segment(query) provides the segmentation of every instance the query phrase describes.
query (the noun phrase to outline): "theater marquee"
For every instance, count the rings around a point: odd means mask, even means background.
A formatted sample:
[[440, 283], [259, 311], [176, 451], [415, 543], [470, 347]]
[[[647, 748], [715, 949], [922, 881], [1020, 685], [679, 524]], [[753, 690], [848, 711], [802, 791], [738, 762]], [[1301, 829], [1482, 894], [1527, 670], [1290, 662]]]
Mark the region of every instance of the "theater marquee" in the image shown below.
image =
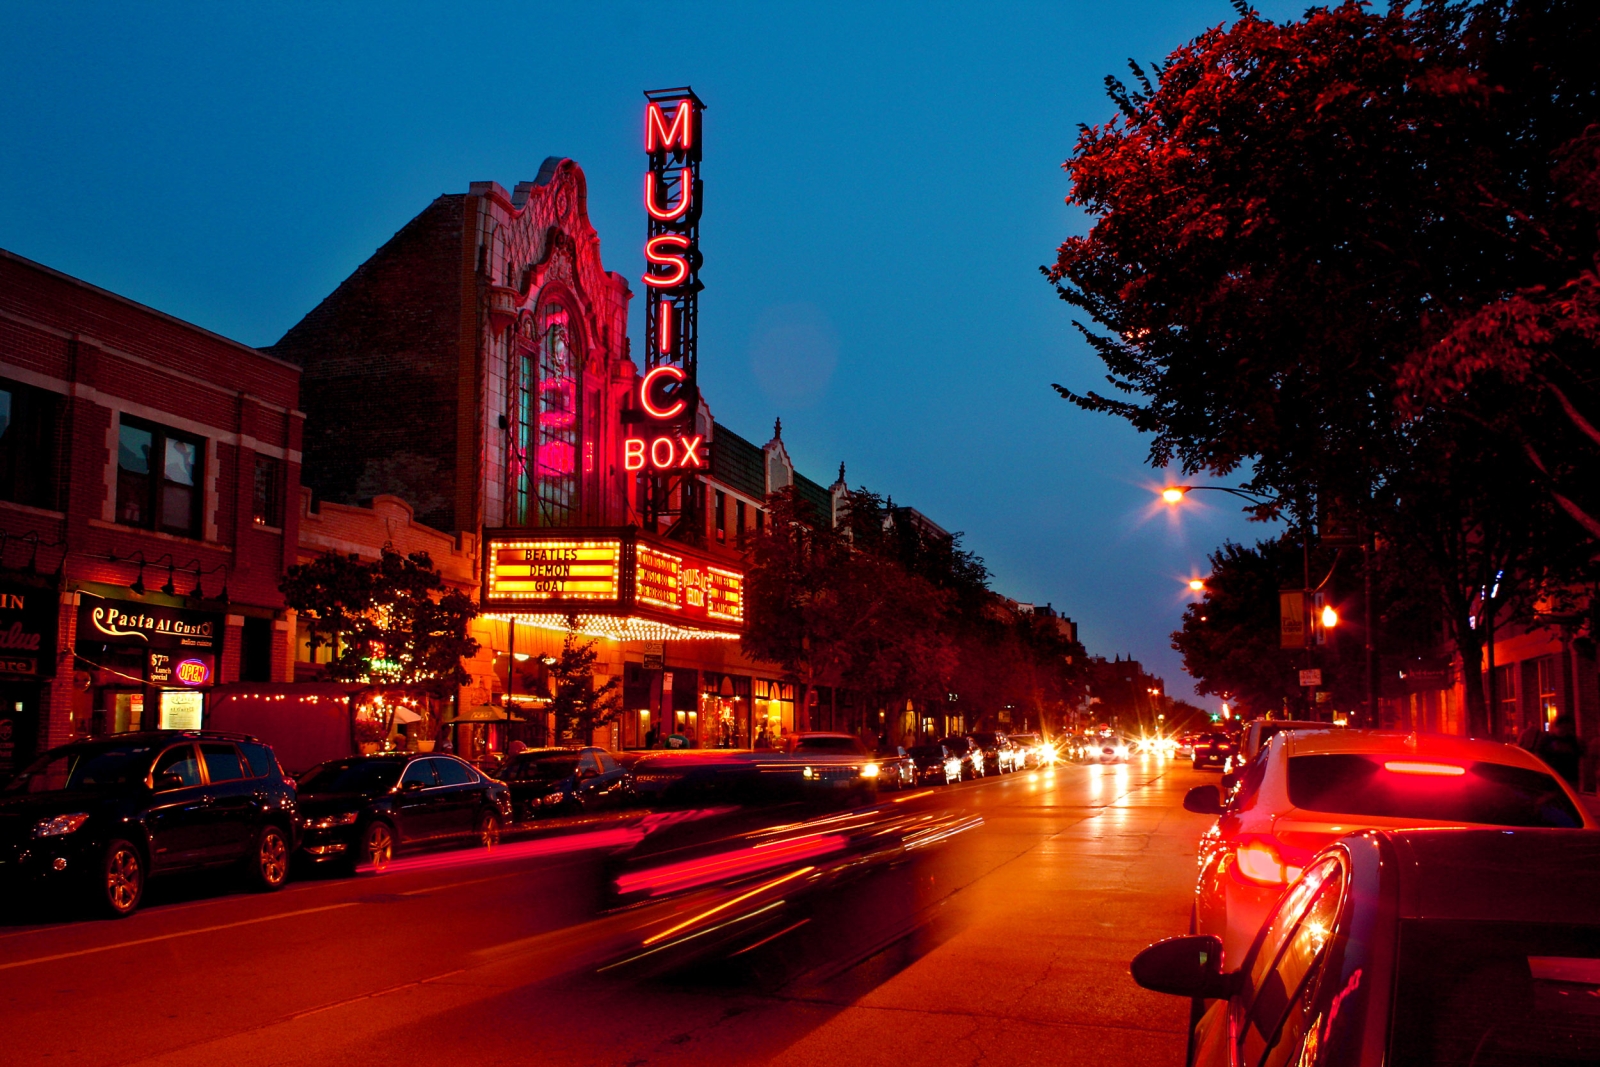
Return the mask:
[[569, 617], [578, 617], [582, 631], [621, 640], [675, 640], [737, 637], [744, 626], [744, 577], [742, 571], [714, 561], [692, 548], [629, 528], [485, 531], [482, 611], [489, 615], [514, 616], [530, 624], [564, 628]]

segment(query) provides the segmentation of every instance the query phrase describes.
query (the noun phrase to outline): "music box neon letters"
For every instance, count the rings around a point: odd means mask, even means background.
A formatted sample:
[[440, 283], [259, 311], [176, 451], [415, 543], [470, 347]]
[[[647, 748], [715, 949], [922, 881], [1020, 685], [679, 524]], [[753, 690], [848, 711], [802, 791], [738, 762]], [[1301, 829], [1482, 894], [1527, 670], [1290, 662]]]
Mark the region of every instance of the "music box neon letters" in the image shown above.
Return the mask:
[[[639, 471], [648, 466], [655, 470], [700, 470], [706, 468], [703, 435], [678, 433], [660, 433], [650, 439], [631, 437], [624, 439], [624, 466], [626, 471]], [[668, 403], [657, 398], [656, 392], [660, 383], [669, 381], [682, 383], [686, 373], [676, 365], [664, 364], [651, 369], [641, 380], [639, 396], [640, 407], [646, 416], [659, 423], [669, 423], [685, 416], [686, 402], [680, 398], [673, 398]]]

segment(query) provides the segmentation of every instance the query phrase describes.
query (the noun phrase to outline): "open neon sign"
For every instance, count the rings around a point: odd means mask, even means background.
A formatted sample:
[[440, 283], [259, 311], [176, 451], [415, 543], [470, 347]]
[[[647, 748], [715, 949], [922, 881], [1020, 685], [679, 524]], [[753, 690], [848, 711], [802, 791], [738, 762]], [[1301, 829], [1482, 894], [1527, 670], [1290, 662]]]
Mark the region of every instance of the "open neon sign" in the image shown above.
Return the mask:
[[646, 270], [642, 280], [650, 297], [646, 306], [646, 373], [640, 382], [636, 421], [645, 426], [624, 439], [624, 469], [633, 472], [675, 473], [706, 468], [704, 437], [692, 433], [698, 400], [696, 377], [697, 305], [701, 259], [698, 244], [698, 225], [703, 197], [700, 175], [702, 103], [689, 87], [646, 92], [644, 143], [648, 164], [642, 192], [647, 215]]

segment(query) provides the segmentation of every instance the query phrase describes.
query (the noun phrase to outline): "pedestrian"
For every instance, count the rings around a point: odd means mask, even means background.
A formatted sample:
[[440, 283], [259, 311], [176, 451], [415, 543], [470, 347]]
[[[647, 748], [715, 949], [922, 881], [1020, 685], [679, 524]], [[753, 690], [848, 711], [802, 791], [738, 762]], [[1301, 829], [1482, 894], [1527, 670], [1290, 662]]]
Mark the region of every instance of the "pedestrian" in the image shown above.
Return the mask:
[[1570, 784], [1577, 787], [1579, 779], [1579, 768], [1583, 751], [1582, 744], [1575, 735], [1574, 717], [1564, 712], [1557, 715], [1549, 731], [1541, 735], [1532, 752], [1548, 765]]
[[652, 725], [645, 735], [645, 748], [652, 749], [656, 748], [659, 738], [658, 730]]
[[1534, 752], [1537, 745], [1543, 734], [1540, 719], [1531, 719], [1518, 736], [1515, 743], [1519, 747], [1530, 752]]
[[767, 724], [763, 723], [760, 727], [757, 735], [753, 743], [753, 749], [758, 750], [768, 750], [772, 747], [772, 743]]

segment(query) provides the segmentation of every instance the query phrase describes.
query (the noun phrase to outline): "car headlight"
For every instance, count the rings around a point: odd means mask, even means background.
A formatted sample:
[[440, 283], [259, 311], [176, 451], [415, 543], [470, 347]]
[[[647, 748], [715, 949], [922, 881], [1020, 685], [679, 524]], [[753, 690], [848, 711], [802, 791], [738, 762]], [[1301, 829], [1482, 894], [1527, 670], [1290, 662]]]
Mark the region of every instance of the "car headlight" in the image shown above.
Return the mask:
[[353, 811], [320, 817], [307, 823], [309, 829], [318, 830], [325, 830], [337, 827], [352, 825], [357, 821], [359, 813]]
[[1115, 754], [1119, 757], [1125, 757], [1129, 755], [1129, 750], [1127, 746], [1118, 746], [1115, 751]]
[[803, 768], [802, 775], [804, 779], [811, 779], [815, 777], [815, 774], [812, 767], [808, 766]]
[[861, 767], [860, 773], [862, 778], [875, 778], [880, 775], [881, 769], [877, 763], [868, 763]]
[[34, 828], [32, 835], [36, 838], [67, 835], [77, 831], [89, 817], [89, 813], [71, 813], [57, 816], [40, 821]]

